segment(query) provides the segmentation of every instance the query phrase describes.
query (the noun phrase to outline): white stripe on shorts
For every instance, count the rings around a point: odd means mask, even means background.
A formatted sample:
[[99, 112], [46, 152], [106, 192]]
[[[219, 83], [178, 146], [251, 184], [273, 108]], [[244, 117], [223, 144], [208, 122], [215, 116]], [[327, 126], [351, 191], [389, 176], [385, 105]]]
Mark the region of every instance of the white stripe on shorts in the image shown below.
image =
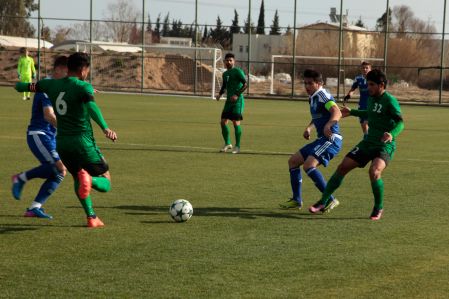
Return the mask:
[[55, 161], [52, 155], [42, 143], [38, 135], [40, 134], [28, 134], [34, 137], [33, 138], [33, 139], [39, 151], [44, 157], [47, 161], [51, 163], [55, 163]]

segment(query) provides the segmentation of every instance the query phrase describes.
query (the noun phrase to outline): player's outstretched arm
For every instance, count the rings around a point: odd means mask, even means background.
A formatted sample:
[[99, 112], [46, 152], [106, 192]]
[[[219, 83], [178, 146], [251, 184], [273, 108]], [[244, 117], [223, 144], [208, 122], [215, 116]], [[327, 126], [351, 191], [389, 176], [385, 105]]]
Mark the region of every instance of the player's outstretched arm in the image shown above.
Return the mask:
[[109, 129], [107, 124], [103, 117], [101, 112], [99, 108], [94, 101], [89, 101], [87, 104], [88, 110], [91, 117], [100, 127], [103, 131], [106, 137], [114, 141], [117, 139], [117, 134], [113, 131]]

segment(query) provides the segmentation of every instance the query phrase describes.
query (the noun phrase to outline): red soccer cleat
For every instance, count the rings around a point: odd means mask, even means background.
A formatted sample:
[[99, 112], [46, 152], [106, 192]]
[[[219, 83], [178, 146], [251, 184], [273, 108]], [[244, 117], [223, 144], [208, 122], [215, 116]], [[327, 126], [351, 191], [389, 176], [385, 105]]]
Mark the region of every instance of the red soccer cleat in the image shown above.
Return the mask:
[[89, 174], [88, 172], [83, 169], [82, 169], [77, 173], [77, 177], [79, 182], [78, 192], [78, 196], [82, 199], [86, 199], [89, 195], [91, 190], [92, 184], [92, 178]]
[[87, 227], [91, 228], [102, 227], [104, 226], [104, 224], [100, 219], [100, 218], [96, 216], [92, 216], [87, 218]]

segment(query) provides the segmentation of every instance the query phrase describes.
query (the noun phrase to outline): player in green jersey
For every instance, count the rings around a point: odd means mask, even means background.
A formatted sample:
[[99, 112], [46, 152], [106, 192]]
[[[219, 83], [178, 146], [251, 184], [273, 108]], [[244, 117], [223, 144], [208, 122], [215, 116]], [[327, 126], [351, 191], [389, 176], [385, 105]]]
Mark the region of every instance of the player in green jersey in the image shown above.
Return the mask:
[[227, 53], [225, 56], [225, 65], [227, 69], [223, 74], [223, 83], [220, 91], [216, 97], [217, 102], [226, 91], [227, 97], [221, 116], [221, 123], [222, 135], [225, 143], [221, 151], [226, 152], [232, 149], [233, 147], [230, 140], [230, 131], [227, 125], [229, 119], [232, 121], [234, 126], [236, 142], [235, 147], [232, 153], [236, 154], [240, 152], [240, 143], [242, 132], [241, 125], [240, 125], [243, 118], [244, 102], [243, 93], [247, 87], [246, 78], [243, 70], [235, 66], [235, 56], [231, 53]]
[[400, 134], [404, 127], [400, 106], [396, 98], [386, 91], [387, 79], [384, 73], [379, 70], [375, 69], [367, 73], [368, 91], [370, 96], [368, 100], [368, 105], [366, 110], [354, 110], [347, 107], [341, 107], [342, 117], [353, 116], [368, 118], [369, 128], [368, 133], [345, 157], [338, 167], [336, 171], [329, 180], [320, 200], [308, 209], [312, 213], [316, 213], [328, 206], [330, 202], [330, 197], [341, 184], [346, 174], [358, 167], [363, 168], [371, 161], [369, 175], [374, 196], [374, 206], [369, 219], [378, 220], [382, 217], [383, 211], [383, 203], [384, 185], [381, 175], [393, 157], [396, 147], [396, 137]]
[[[31, 83], [33, 78], [35, 78], [36, 72], [34, 64], [34, 61], [32, 57], [28, 56], [29, 53], [27, 48], [23, 47], [19, 49], [20, 53], [20, 57], [18, 62], [17, 71], [18, 77], [21, 82], [27, 83]], [[22, 100], [30, 100], [30, 92], [25, 92], [24, 91]]]
[[93, 209], [90, 193], [91, 188], [101, 192], [108, 192], [111, 187], [111, 179], [108, 165], [96, 144], [90, 120], [92, 118], [101, 128], [106, 137], [114, 142], [117, 138], [117, 134], [109, 128], [104, 119], [99, 108], [94, 101], [94, 90], [91, 84], [85, 81], [89, 72], [89, 56], [84, 53], [73, 53], [68, 59], [68, 76], [58, 80], [52, 79], [42, 80], [34, 84], [16, 83], [16, 91], [30, 91], [45, 92], [50, 99], [55, 110], [57, 122], [57, 135], [56, 140], [57, 150], [64, 164], [73, 177], [75, 185], [75, 192], [82, 205], [87, 216], [87, 227], [99, 227], [104, 225]]

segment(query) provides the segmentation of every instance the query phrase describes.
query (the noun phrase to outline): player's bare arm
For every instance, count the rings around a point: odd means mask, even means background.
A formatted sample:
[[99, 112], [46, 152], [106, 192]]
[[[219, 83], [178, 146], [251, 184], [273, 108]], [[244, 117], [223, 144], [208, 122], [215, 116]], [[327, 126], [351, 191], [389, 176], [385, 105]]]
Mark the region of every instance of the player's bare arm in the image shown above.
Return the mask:
[[329, 120], [326, 124], [324, 128], [324, 134], [327, 138], [331, 138], [333, 134], [331, 129], [333, 125], [334, 125], [339, 121], [342, 116], [342, 114], [339, 108], [335, 103], [329, 110], [331, 114], [331, 116]]

